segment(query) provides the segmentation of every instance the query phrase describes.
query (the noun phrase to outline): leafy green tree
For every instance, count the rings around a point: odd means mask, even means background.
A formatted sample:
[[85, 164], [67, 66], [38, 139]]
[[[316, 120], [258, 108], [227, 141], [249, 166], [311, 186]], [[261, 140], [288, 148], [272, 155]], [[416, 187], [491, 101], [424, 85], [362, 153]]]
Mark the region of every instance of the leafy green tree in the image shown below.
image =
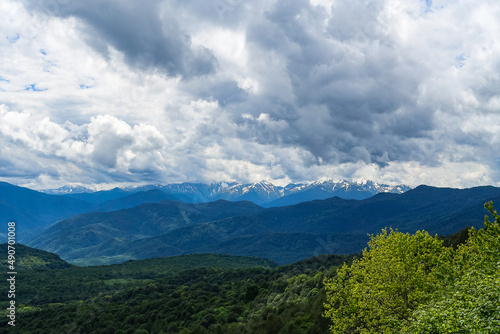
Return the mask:
[[426, 232], [418, 231], [415, 235], [406, 234], [392, 230], [383, 229], [381, 234], [371, 237], [368, 244], [369, 248], [364, 250], [362, 258], [354, 261], [350, 266], [346, 264], [338, 270], [337, 277], [325, 282], [327, 293], [327, 299], [325, 316], [334, 321], [330, 328], [333, 333], [391, 333], [398, 329], [402, 323], [410, 318], [412, 311], [429, 299], [432, 293], [438, 289], [439, 279], [432, 274], [438, 264], [443, 248], [441, 240], [431, 236]]
[[455, 269], [448, 277], [448, 285], [443, 285], [443, 289], [437, 292], [431, 302], [419, 308], [415, 313], [410, 325], [405, 328], [406, 333], [499, 333], [500, 324], [500, 217], [494, 209], [492, 203], [488, 202], [484, 205], [494, 218], [494, 222], [490, 222], [489, 217], [485, 216], [485, 228], [477, 231], [472, 229], [466, 243], [458, 248], [453, 261]]

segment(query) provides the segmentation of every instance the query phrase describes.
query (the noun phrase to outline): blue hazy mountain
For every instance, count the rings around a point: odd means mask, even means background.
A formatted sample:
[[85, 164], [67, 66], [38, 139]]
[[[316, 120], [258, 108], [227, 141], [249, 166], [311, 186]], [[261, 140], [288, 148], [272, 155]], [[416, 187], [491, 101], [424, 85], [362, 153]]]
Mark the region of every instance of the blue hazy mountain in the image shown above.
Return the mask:
[[365, 180], [358, 181], [346, 180], [326, 180], [308, 183], [290, 184], [283, 186], [277, 186], [265, 181], [247, 184], [219, 182], [207, 184], [203, 183], [179, 183], [163, 185], [148, 185], [137, 187], [114, 188], [110, 190], [93, 192], [89, 188], [79, 187], [66, 187], [50, 190], [43, 190], [47, 193], [58, 194], [96, 204], [121, 198], [137, 192], [145, 192], [156, 189], [160, 190], [175, 197], [183, 202], [198, 203], [213, 201], [221, 199], [231, 201], [250, 201], [266, 207], [279, 206], [285, 206], [318, 199], [324, 199], [336, 196], [346, 199], [365, 199], [379, 193], [402, 193], [411, 189], [411, 187], [403, 185], [390, 186]]
[[[4, 182], [0, 182], [0, 220], [4, 222], [12, 221], [16, 222], [17, 241], [20, 242], [29, 240], [33, 236], [40, 232], [47, 226], [56, 221], [73, 216], [91, 209], [92, 205], [85, 201], [59, 196], [46, 194], [29, 189], [12, 185]], [[5, 235], [6, 228], [0, 234], [6, 243]]]
[[[254, 214], [264, 209], [251, 202], [231, 202], [220, 200], [215, 202], [195, 204], [176, 201], [165, 201], [157, 203], [142, 204], [133, 208], [110, 212], [99, 212], [82, 214], [54, 224], [41, 235], [30, 241], [28, 245], [60, 254], [66, 259], [76, 259], [95, 255], [98, 257], [104, 254], [98, 250], [104, 247], [109, 247], [124, 242], [125, 244], [138, 239], [153, 237], [187, 226], [219, 220], [238, 215]], [[113, 254], [109, 256], [118, 256], [121, 254]]]
[[[44, 193], [0, 181], [0, 220], [5, 221], [16, 221], [17, 242], [27, 242], [41, 233], [49, 226], [58, 221], [86, 212], [106, 212], [129, 208], [145, 203], [153, 203], [166, 200], [185, 201], [190, 201], [181, 195], [177, 197], [166, 193], [158, 189], [154, 189], [147, 191], [129, 191], [117, 188], [107, 191], [92, 192], [86, 188], [70, 188], [64, 188], [66, 195], [62, 196]], [[7, 242], [4, 230], [0, 235]], [[87, 190], [81, 193], [74, 193], [74, 191], [82, 191]]]
[[167, 200], [176, 201], [182, 202], [179, 198], [173, 195], [164, 192], [158, 189], [152, 189], [152, 190], [133, 192], [135, 193], [130, 194], [126, 192], [128, 195], [114, 199], [105, 201], [99, 204], [91, 210], [97, 212], [106, 212], [117, 211], [123, 209], [131, 208], [142, 204], [149, 203], [155, 203]]
[[96, 191], [70, 192], [65, 191], [63, 192], [58, 192], [58, 190], [43, 190], [46, 192], [61, 195], [64, 197], [72, 198], [86, 201], [91, 203], [97, 205], [104, 202], [109, 201], [115, 200], [135, 193], [141, 190], [134, 191], [126, 190], [118, 188], [114, 188], [109, 190]]
[[424, 229], [433, 234], [448, 235], [468, 226], [482, 227], [484, 213], [483, 204], [491, 199], [500, 203], [500, 188], [490, 187], [479, 187], [468, 189], [456, 189], [421, 186], [401, 194], [381, 193], [363, 200], [348, 200], [335, 197], [323, 200], [317, 200], [284, 207], [262, 208], [250, 202], [232, 202], [220, 200], [216, 202], [200, 204], [189, 204], [169, 201], [156, 204], [146, 204], [130, 209], [107, 213], [92, 213], [78, 216], [55, 224], [45, 233], [31, 242], [30, 246], [58, 253], [64, 259], [74, 263], [95, 263], [118, 262], [128, 258], [136, 259], [176, 255], [189, 253], [212, 252], [237, 255], [266, 257], [281, 264], [324, 253], [338, 253], [343, 254], [361, 251], [365, 247], [369, 234], [375, 234], [385, 227], [396, 228], [403, 232], [413, 232]]

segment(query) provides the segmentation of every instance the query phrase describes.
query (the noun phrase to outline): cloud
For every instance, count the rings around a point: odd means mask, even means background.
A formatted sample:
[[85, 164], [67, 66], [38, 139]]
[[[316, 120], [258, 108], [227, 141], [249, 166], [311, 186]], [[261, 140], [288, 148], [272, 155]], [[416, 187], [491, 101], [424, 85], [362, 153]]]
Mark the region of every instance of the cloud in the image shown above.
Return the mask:
[[[436, 113], [442, 108], [455, 108], [461, 104], [459, 96], [474, 87], [475, 78], [469, 83], [462, 77], [458, 82], [466, 87], [457, 86], [456, 76], [467, 76], [472, 66], [464, 65], [458, 70], [454, 59], [468, 48], [477, 49], [477, 39], [472, 36], [465, 40], [454, 35], [459, 32], [454, 16], [463, 17], [467, 9], [455, 6], [430, 12], [420, 4], [390, 6], [389, 2], [379, 0], [366, 9], [364, 2], [335, 3], [325, 30], [324, 17], [325, 13], [298, 0], [293, 6], [282, 7], [282, 2], [278, 1], [262, 23], [258, 23], [250, 34], [254, 41], [263, 49], [271, 49], [287, 69], [281, 74], [290, 81], [296, 108], [295, 119], [290, 125], [299, 136], [289, 137], [291, 145], [301, 145], [323, 160], [331, 163], [364, 161], [384, 164], [387, 158], [393, 161], [408, 161], [416, 158], [423, 163], [440, 163], [436, 157], [443, 152], [428, 151], [428, 144], [438, 139], [436, 135], [444, 124], [437, 122]], [[480, 66], [494, 67], [497, 60], [493, 57]], [[468, 25], [481, 25], [474, 14], [469, 19]], [[451, 146], [459, 144], [451, 141], [443, 144]], [[491, 89], [489, 93], [496, 96], [499, 92]], [[480, 28], [498, 29], [498, 25]], [[494, 42], [486, 34], [485, 42]], [[486, 106], [475, 107], [476, 112]], [[468, 145], [465, 139], [460, 145]]]
[[[115, 175], [120, 178], [126, 177], [130, 169], [136, 172], [145, 173], [153, 173], [156, 165], [156, 169], [163, 169], [163, 163], [157, 163], [162, 157], [155, 154], [165, 148], [166, 140], [153, 125], [139, 124], [132, 127], [127, 123], [112, 116], [104, 115], [92, 117], [88, 123], [78, 126], [68, 122], [62, 125], [53, 122], [47, 118], [39, 118], [33, 115], [8, 110], [7, 106], [1, 106], [0, 115], [3, 121], [0, 130], [1, 140], [4, 147], [2, 166], [5, 176], [16, 176], [30, 178], [42, 175], [59, 176], [58, 169], [63, 173], [72, 173], [68, 165], [78, 166], [82, 169], [88, 168], [90, 173], [95, 173], [94, 179], [98, 180], [103, 177], [101, 174]], [[23, 161], [20, 154], [11, 154], [16, 148], [25, 152], [34, 162], [31, 166], [27, 161]], [[63, 177], [78, 179], [77, 175], [68, 174]]]
[[62, 0], [44, 3], [27, 0], [23, 3], [7, 0], [0, 7], [11, 19], [0, 23], [0, 81], [1, 103], [0, 141], [12, 153], [3, 156], [1, 177], [8, 177], [6, 170], [18, 165], [27, 181], [41, 184], [51, 179], [61, 182], [125, 182], [232, 181], [251, 182], [263, 179], [278, 182], [314, 180], [320, 178], [363, 177], [393, 183], [469, 186], [483, 183], [500, 184], [498, 145], [500, 117], [500, 46], [495, 39], [500, 33], [500, 6], [496, 1], [468, 2], [382, 0], [341, 2], [332, 0], [216, 1], [92, 1], [84, 3]]
[[114, 1], [92, 0], [84, 3], [76, 1], [36, 2], [27, 1], [29, 8], [64, 18], [73, 17], [82, 21], [81, 30], [86, 41], [98, 52], [107, 58], [110, 58], [110, 47], [115, 49], [122, 53], [129, 64], [143, 70], [152, 70], [159, 69], [171, 76], [181, 75], [187, 77], [203, 75], [213, 73], [217, 67], [217, 61], [211, 51], [205, 47], [192, 45], [190, 35], [180, 27], [173, 9], [165, 3], [155, 0], [150, 1], [146, 4], [131, 0], [123, 1]]

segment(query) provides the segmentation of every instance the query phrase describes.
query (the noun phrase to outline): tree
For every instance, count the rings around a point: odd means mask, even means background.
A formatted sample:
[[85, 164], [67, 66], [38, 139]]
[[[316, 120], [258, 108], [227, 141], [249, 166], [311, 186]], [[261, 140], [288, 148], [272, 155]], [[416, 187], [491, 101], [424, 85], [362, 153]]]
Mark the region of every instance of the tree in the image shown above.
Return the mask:
[[413, 235], [405, 234], [392, 230], [383, 229], [381, 234], [370, 237], [369, 248], [364, 250], [362, 258], [353, 262], [351, 266], [345, 265], [338, 270], [336, 278], [326, 281], [327, 299], [325, 316], [333, 321], [331, 328], [332, 333], [381, 333], [392, 332], [401, 327], [402, 323], [409, 319], [413, 310], [428, 300], [433, 292], [438, 289], [439, 281], [433, 274], [434, 269], [438, 266], [440, 257], [443, 250], [442, 241], [424, 232], [419, 231]]
[[477, 231], [472, 229], [466, 243], [458, 248], [453, 261], [455, 269], [448, 279], [449, 284], [443, 285], [443, 289], [437, 292], [430, 303], [423, 306], [416, 311], [409, 325], [405, 328], [404, 333], [497, 333], [500, 325], [500, 217], [494, 209], [491, 201], [484, 205], [494, 218], [494, 222], [490, 222], [489, 217], [485, 215], [485, 228]]

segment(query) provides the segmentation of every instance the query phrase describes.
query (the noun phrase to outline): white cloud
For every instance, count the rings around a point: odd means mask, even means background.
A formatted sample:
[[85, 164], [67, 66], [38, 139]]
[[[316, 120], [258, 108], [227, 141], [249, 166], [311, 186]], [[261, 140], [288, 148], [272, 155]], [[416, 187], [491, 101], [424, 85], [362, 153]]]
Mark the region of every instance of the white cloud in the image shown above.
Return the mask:
[[374, 179], [382, 182], [460, 186], [489, 183], [500, 185], [498, 145], [500, 94], [500, 22], [500, 4], [496, 1], [433, 1], [429, 8], [424, 1], [378, 0], [366, 5], [366, 1], [230, 1], [223, 11], [204, 1], [180, 2], [155, 1], [140, 8], [130, 1], [110, 4], [112, 12], [106, 21], [97, 9], [105, 9], [105, 2], [98, 0], [83, 6], [76, 1], [55, 1], [43, 6], [39, 2], [4, 0], [0, 5], [0, 48], [0, 141], [2, 148], [0, 178], [39, 187], [70, 182], [97, 183], [203, 181], [227, 180], [256, 181], [262, 179], [279, 182], [348, 177]]

